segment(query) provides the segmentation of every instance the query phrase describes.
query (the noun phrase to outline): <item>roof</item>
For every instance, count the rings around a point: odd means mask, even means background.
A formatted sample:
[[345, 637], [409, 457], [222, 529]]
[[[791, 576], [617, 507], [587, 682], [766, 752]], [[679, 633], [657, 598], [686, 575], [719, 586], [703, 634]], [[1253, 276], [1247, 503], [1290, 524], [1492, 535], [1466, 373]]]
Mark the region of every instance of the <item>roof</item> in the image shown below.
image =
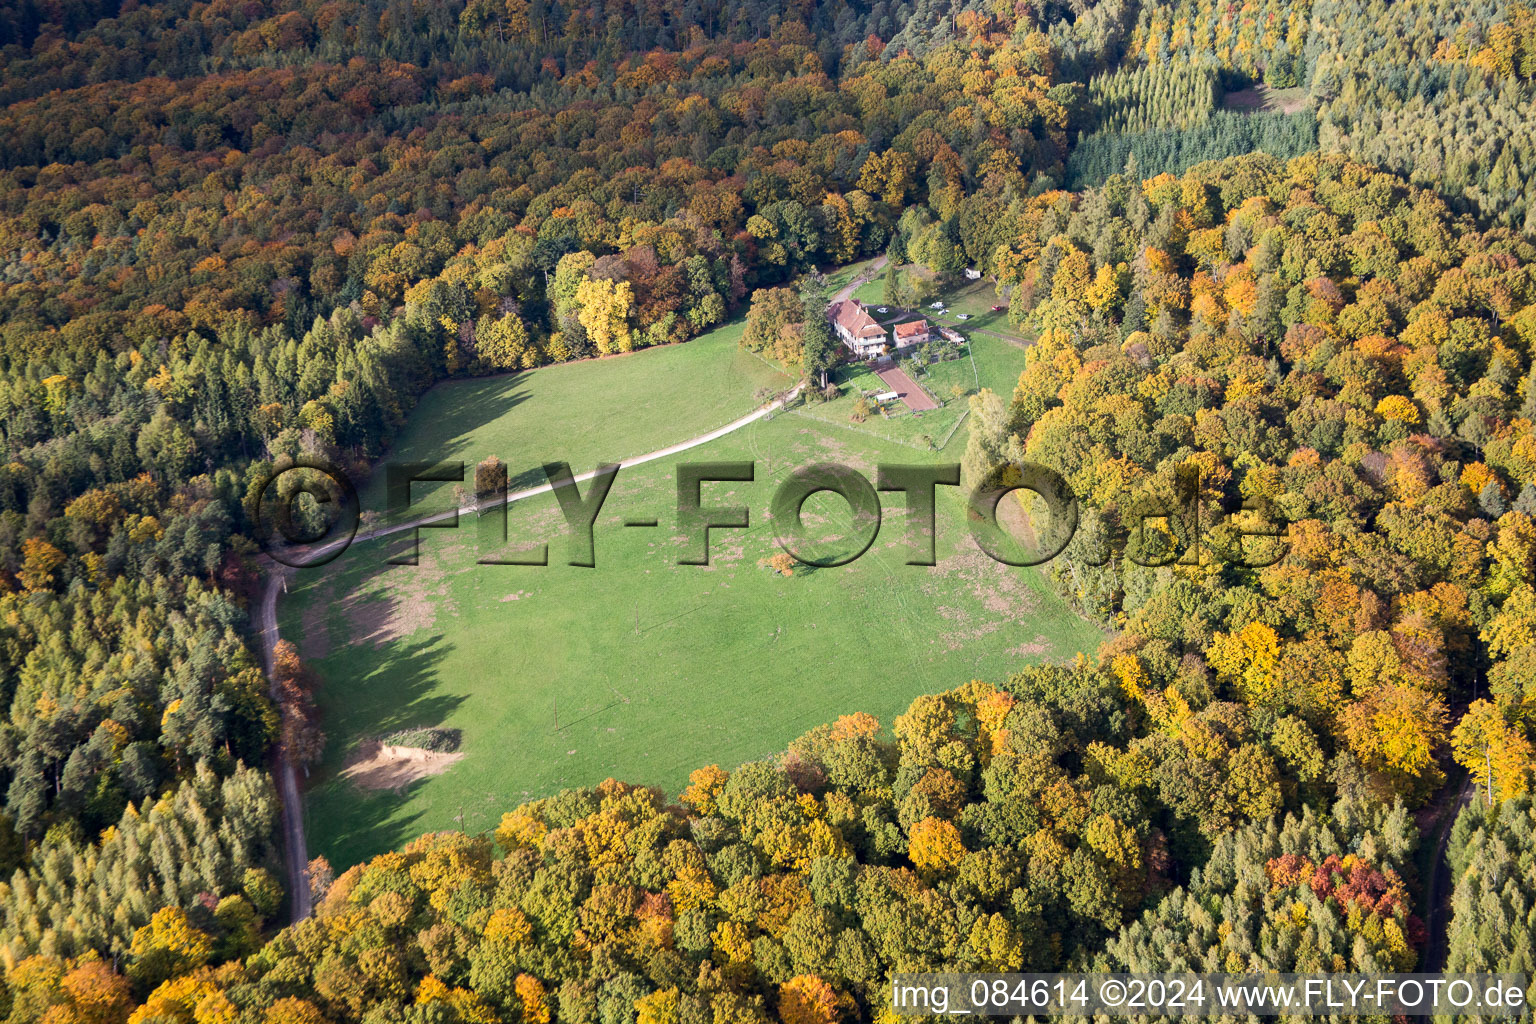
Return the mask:
[[852, 300], [842, 300], [831, 305], [828, 310], [828, 318], [841, 326], [854, 336], [867, 335], [879, 335], [883, 333], [877, 322], [870, 317], [861, 304]]
[[894, 332], [897, 338], [908, 337], [928, 332], [929, 328], [926, 320], [916, 320], [896, 325]]

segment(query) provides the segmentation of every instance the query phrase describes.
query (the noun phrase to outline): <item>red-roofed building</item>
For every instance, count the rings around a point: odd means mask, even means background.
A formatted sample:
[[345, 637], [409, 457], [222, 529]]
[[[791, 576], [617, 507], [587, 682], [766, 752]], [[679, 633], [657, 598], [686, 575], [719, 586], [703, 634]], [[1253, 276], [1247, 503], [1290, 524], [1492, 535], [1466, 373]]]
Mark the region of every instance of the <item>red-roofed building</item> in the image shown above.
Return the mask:
[[858, 358], [865, 359], [884, 354], [886, 347], [886, 339], [883, 329], [864, 309], [862, 305], [851, 299], [832, 303], [827, 312], [828, 318], [840, 341]]
[[895, 348], [899, 350], [915, 347], [924, 344], [930, 340], [930, 329], [927, 321], [921, 319], [895, 325], [892, 332]]

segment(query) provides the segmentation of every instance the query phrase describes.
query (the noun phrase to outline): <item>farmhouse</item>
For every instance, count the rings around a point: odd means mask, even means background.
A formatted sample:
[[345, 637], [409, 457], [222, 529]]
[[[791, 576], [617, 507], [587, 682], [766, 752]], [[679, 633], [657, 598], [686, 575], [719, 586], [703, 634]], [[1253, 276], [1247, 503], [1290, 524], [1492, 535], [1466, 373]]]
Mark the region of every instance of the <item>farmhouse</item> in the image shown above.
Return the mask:
[[828, 310], [828, 318], [841, 342], [859, 358], [869, 358], [883, 354], [886, 348], [886, 341], [883, 329], [864, 309], [860, 303], [850, 299], [833, 303]]
[[893, 332], [894, 347], [898, 349], [911, 348], [928, 342], [930, 338], [930, 329], [926, 320], [916, 320], [895, 325]]

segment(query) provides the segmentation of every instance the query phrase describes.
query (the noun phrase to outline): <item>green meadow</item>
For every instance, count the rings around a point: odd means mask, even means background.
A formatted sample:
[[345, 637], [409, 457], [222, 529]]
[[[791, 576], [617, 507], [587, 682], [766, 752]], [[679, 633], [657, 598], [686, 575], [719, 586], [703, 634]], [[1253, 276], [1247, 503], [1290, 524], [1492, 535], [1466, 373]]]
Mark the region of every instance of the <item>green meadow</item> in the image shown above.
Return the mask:
[[[588, 465], [639, 455], [718, 428], [760, 406], [762, 392], [786, 390], [793, 382], [783, 371], [738, 345], [746, 322], [742, 318], [686, 343], [541, 368], [533, 371], [439, 384], [424, 395], [383, 461], [465, 462], [465, 487], [473, 487], [473, 465], [493, 454], [508, 464], [512, 489], [545, 482], [539, 465], [549, 460]], [[411, 500], [427, 507], [450, 507], [452, 484], [414, 484]], [[360, 491], [361, 508], [381, 515], [387, 506], [383, 472], [376, 472]]]
[[[864, 428], [786, 411], [687, 452], [620, 471], [595, 526], [596, 568], [571, 567], [564, 520], [549, 494], [514, 504], [503, 517], [463, 518], [456, 530], [422, 529], [418, 566], [389, 566], [412, 541], [407, 534], [359, 543], [330, 565], [298, 574], [280, 607], [281, 628], [318, 672], [328, 753], [311, 778], [305, 807], [311, 848], [342, 868], [434, 828], [490, 829], [519, 802], [613, 776], [678, 792], [692, 769], [714, 762], [726, 766], [775, 753], [804, 731], [843, 714], [866, 710], [887, 725], [914, 697], [978, 678], [998, 680], [1028, 662], [1065, 659], [1097, 645], [1102, 635], [1052, 594], [1040, 570], [1008, 568], [984, 556], [967, 536], [958, 488], [941, 488], [936, 523], [937, 566], [912, 566], [903, 495], [882, 494], [883, 520], [870, 550], [849, 565], [779, 575], [761, 563], [779, 549], [768, 511], [774, 490], [794, 468], [817, 462], [847, 463], [873, 479], [877, 463], [958, 462], [964, 432], [942, 453], [921, 452]], [[494, 452], [517, 473], [553, 456], [569, 459], [579, 474], [599, 460], [638, 454], [722, 425], [752, 407], [751, 391], [775, 379], [731, 354], [718, 334], [679, 348], [538, 371], [504, 381], [518, 400], [485, 402], [491, 382], [442, 385], [421, 407], [440, 421], [414, 423], [391, 457], [424, 461], [450, 456], [471, 464]], [[751, 461], [756, 480], [704, 484], [703, 505], [746, 505], [751, 527], [712, 531], [710, 566], [678, 565], [687, 542], [677, 527], [677, 465], [705, 461]], [[367, 740], [415, 726], [456, 730], [462, 755], [455, 761], [362, 774], [354, 763]], [[806, 528], [821, 544], [855, 530], [846, 502], [820, 493], [804, 504]], [[691, 394], [697, 406], [612, 400], [617, 366], [634, 380], [666, 381], [665, 395]], [[734, 375], [692, 376], [676, 360], [735, 367]], [[547, 544], [547, 566], [483, 564], [530, 557]]]

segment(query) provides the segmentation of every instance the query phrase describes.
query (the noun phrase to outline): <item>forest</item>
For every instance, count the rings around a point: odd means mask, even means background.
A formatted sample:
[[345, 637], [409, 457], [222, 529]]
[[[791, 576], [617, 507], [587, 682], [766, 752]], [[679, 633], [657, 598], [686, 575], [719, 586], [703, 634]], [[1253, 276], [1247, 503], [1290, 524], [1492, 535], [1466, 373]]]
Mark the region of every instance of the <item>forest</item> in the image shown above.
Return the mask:
[[[1432, 0], [1397, 3], [1324, 0], [1296, 3], [1253, 0], [1221, 5], [1205, 0], [1142, 5], [1124, 53], [1132, 67], [1144, 66], [1170, 84], [1182, 67], [1184, 80], [1203, 68], [1234, 88], [1260, 82], [1276, 88], [1301, 90], [1314, 115], [1319, 146], [1391, 171], [1444, 195], [1458, 210], [1473, 211], [1504, 225], [1531, 229], [1536, 212], [1530, 185], [1536, 153], [1529, 115], [1536, 65], [1536, 18], [1528, 5], [1497, 2], [1454, 3]], [[1170, 125], [1199, 118], [1185, 105], [1203, 103], [1206, 96], [1163, 86], [1135, 94]], [[1180, 166], [1151, 168], [1179, 172]]]
[[[14, 1024], [182, 1022], [864, 1020], [888, 1011], [879, 985], [890, 971], [934, 967], [1411, 969], [1426, 946], [1413, 813], [1466, 783], [1477, 791], [1451, 836], [1450, 965], [1529, 971], [1533, 880], [1530, 793], [1536, 713], [1536, 290], [1531, 119], [1536, 16], [1518, 3], [1377, 2], [807, 3], [293, 0], [132, 3], [17, 0], [0, 5], [0, 438], [0, 1007]], [[304, 665], [284, 649], [271, 687], [249, 619], [260, 576], [250, 502], [275, 465], [315, 455], [363, 474], [433, 382], [683, 342], [762, 303], [747, 343], [807, 377], [826, 368], [814, 270], [884, 254], [950, 277], [968, 266], [997, 281], [1016, 327], [1036, 339], [1017, 389], [972, 400], [966, 474], [1018, 457], [1060, 472], [1084, 503], [1083, 529], [1049, 572], [1063, 593], [1117, 638], [1073, 662], [923, 698], [887, 726], [850, 713], [761, 764], [702, 767], [680, 797], [615, 782], [511, 808], [495, 835], [438, 835], [316, 883], [317, 915], [286, 927], [272, 752], [311, 762], [326, 741]], [[1263, 521], [1291, 524], [1285, 557], [1267, 568], [1245, 563]], [[1296, 110], [1229, 107], [1228, 95], [1260, 87], [1299, 96]]]
[[[22, 960], [12, 975], [13, 1017], [32, 1020], [372, 1020], [772, 1021], [893, 1020], [886, 977], [891, 970], [1096, 967], [1126, 970], [1275, 968], [1401, 970], [1413, 964], [1417, 924], [1402, 876], [1417, 838], [1406, 812], [1343, 801], [1331, 808], [1242, 823], [1172, 818], [1139, 763], [1139, 722], [1112, 670], [1083, 664], [1025, 672], [997, 687], [976, 683], [919, 700], [885, 732], [868, 715], [850, 715], [802, 737], [776, 762], [699, 769], [679, 804], [665, 804], [657, 791], [612, 782], [529, 804], [507, 814], [492, 836], [438, 833], [346, 872], [330, 883], [316, 917], [280, 933], [256, 954], [221, 963], [215, 941], [177, 909], [163, 911], [134, 940], [140, 979], [109, 977], [97, 961]], [[1203, 867], [1182, 883], [1173, 864], [1193, 846], [1203, 849]], [[1252, 737], [1238, 705], [1227, 705], [1228, 738]]]

